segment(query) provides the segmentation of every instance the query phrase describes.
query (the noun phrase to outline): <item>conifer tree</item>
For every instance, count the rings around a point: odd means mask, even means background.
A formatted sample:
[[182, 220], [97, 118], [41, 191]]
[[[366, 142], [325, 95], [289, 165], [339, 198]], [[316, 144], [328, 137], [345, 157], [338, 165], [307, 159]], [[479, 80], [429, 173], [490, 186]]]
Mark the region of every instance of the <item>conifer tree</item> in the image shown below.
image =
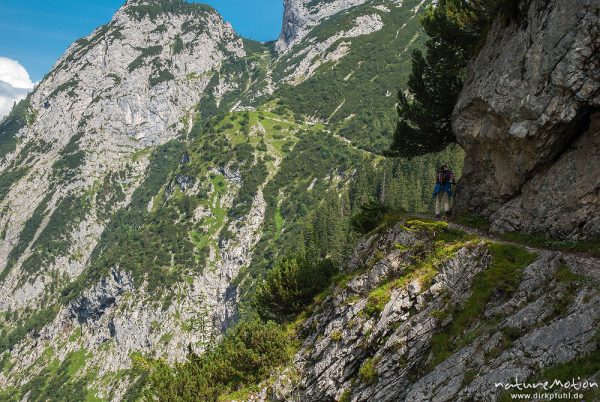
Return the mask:
[[417, 49], [412, 55], [412, 72], [409, 78], [407, 92], [398, 92], [398, 109], [399, 119], [390, 150], [389, 155], [408, 157], [434, 152], [439, 152], [456, 140], [451, 125], [451, 116], [463, 84], [465, 70], [468, 62], [482, 45], [490, 25], [498, 15], [512, 19], [518, 17], [523, 11], [518, 0], [442, 0], [428, 7], [420, 22], [430, 39], [426, 43], [426, 55]]

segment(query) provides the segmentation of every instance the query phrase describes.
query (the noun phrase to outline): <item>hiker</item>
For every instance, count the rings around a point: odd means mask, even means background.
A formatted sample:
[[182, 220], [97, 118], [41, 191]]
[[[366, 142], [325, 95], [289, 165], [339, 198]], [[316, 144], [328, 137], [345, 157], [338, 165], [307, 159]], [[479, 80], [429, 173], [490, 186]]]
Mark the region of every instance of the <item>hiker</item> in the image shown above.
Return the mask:
[[445, 215], [448, 216], [450, 212], [450, 199], [452, 196], [452, 186], [454, 184], [454, 174], [445, 164], [436, 171], [436, 183], [433, 195], [435, 199], [435, 216], [438, 220], [441, 216], [441, 209], [443, 205]]

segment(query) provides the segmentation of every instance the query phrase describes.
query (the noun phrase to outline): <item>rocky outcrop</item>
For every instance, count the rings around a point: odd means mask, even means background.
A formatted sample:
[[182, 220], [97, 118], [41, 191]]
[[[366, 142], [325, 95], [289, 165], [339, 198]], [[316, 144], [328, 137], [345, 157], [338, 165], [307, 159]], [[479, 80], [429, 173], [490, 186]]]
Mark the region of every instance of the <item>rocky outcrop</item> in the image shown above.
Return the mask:
[[284, 6], [284, 14], [282, 31], [276, 44], [276, 48], [279, 53], [284, 53], [294, 45], [302, 40], [308, 32], [323, 20], [331, 16], [353, 7], [366, 3], [368, 0], [336, 0], [332, 1], [296, 0], [286, 0]]
[[[416, 266], [432, 262], [427, 256], [436, 252], [436, 234], [400, 224], [395, 227], [372, 236], [361, 243], [349, 268], [360, 272], [343, 284], [336, 286], [331, 295], [318, 305], [303, 325], [304, 343], [296, 356], [294, 365], [283, 370], [281, 374], [251, 400], [272, 401], [368, 401], [441, 401], [498, 400], [504, 391], [497, 383], [513, 383], [516, 377], [522, 381], [538, 376], [546, 368], [577, 363], [578, 359], [598, 349], [597, 329], [600, 321], [598, 277], [588, 271], [589, 259], [542, 250], [530, 250], [537, 254], [530, 264], [525, 261], [518, 284], [508, 294], [498, 291], [488, 299], [472, 299], [480, 297], [483, 283], [495, 286], [493, 275], [497, 274], [496, 255], [484, 241], [474, 239], [462, 244], [432, 265], [435, 269], [431, 282]], [[390, 296], [376, 310], [372, 306], [384, 291]], [[466, 315], [462, 309], [466, 305], [481, 309], [481, 313]], [[448, 328], [452, 328], [457, 332], [451, 336]]]
[[107, 310], [115, 304], [118, 297], [124, 293], [132, 291], [134, 288], [132, 279], [126, 274], [114, 269], [109, 276], [101, 280], [94, 288], [89, 290], [72, 302], [70, 304], [69, 309], [71, 314], [71, 318], [75, 318], [79, 324], [84, 324], [90, 321], [95, 321], [101, 318]]
[[298, 64], [288, 67], [287, 71], [292, 71], [289, 75], [282, 80], [282, 82], [289, 82], [293, 84], [297, 84], [306, 79], [312, 76], [319, 67], [329, 62], [336, 62], [341, 59], [349, 53], [351, 48], [351, 39], [363, 35], [367, 35], [382, 29], [384, 25], [382, 20], [379, 14], [368, 14], [357, 17], [354, 22], [354, 26], [349, 29], [338, 32], [324, 41], [319, 43], [315, 43], [301, 51], [302, 59]]
[[541, 171], [524, 184], [519, 195], [502, 206], [492, 215], [493, 229], [499, 231], [525, 230], [536, 233], [548, 233], [561, 238], [575, 238], [583, 236], [591, 238], [600, 238], [600, 169], [600, 112], [589, 116], [590, 120], [582, 135], [560, 155], [558, 160]]
[[458, 197], [458, 209], [479, 211], [490, 217], [493, 223], [492, 228], [501, 231], [521, 230], [563, 237], [579, 236], [594, 237], [600, 233], [600, 171], [596, 162], [600, 156], [598, 145], [598, 108], [600, 104], [600, 39], [599, 22], [600, 4], [592, 0], [546, 1], [532, 0], [523, 16], [514, 19], [499, 18], [490, 31], [486, 44], [470, 65], [464, 88], [454, 111], [453, 126], [458, 140], [467, 153], [463, 175], [463, 191]]

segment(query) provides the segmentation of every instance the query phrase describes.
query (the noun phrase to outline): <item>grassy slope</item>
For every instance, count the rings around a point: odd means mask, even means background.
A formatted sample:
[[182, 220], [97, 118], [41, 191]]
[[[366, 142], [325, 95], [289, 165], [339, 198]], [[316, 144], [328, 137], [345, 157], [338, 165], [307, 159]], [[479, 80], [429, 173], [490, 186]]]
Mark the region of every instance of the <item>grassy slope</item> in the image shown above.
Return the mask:
[[309, 116], [314, 116], [330, 122], [330, 128], [350, 140], [358, 147], [372, 151], [382, 151], [388, 147], [397, 119], [395, 105], [397, 92], [403, 89], [411, 69], [411, 50], [421, 47], [426, 39], [414, 9], [420, 2], [416, 0], [407, 0], [401, 8], [392, 7], [389, 13], [373, 8], [371, 3], [357, 7], [333, 17], [315, 29], [285, 57], [275, 64], [274, 79], [286, 77], [288, 68], [302, 59], [301, 50], [312, 41], [321, 42], [339, 32], [352, 28], [357, 16], [379, 14], [384, 24], [383, 29], [368, 35], [339, 40], [330, 49], [335, 49], [340, 42], [351, 42], [351, 51], [337, 63], [327, 63], [318, 68], [315, 74], [297, 86], [286, 85], [275, 93], [293, 112]]

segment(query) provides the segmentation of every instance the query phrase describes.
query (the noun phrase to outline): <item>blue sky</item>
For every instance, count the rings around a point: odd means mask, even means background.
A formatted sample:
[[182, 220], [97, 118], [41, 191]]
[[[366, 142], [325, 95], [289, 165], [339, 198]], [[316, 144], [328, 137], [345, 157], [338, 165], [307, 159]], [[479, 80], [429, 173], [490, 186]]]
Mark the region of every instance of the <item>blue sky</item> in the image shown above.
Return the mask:
[[[33, 81], [39, 81], [72, 42], [91, 33], [96, 27], [109, 21], [116, 10], [123, 4], [124, 0], [0, 0], [0, 57], [7, 57], [21, 63], [29, 72]], [[203, 0], [202, 3], [210, 4], [220, 12], [226, 20], [231, 22], [237, 32], [246, 37], [262, 41], [274, 40], [279, 34], [283, 12], [283, 0]]]

